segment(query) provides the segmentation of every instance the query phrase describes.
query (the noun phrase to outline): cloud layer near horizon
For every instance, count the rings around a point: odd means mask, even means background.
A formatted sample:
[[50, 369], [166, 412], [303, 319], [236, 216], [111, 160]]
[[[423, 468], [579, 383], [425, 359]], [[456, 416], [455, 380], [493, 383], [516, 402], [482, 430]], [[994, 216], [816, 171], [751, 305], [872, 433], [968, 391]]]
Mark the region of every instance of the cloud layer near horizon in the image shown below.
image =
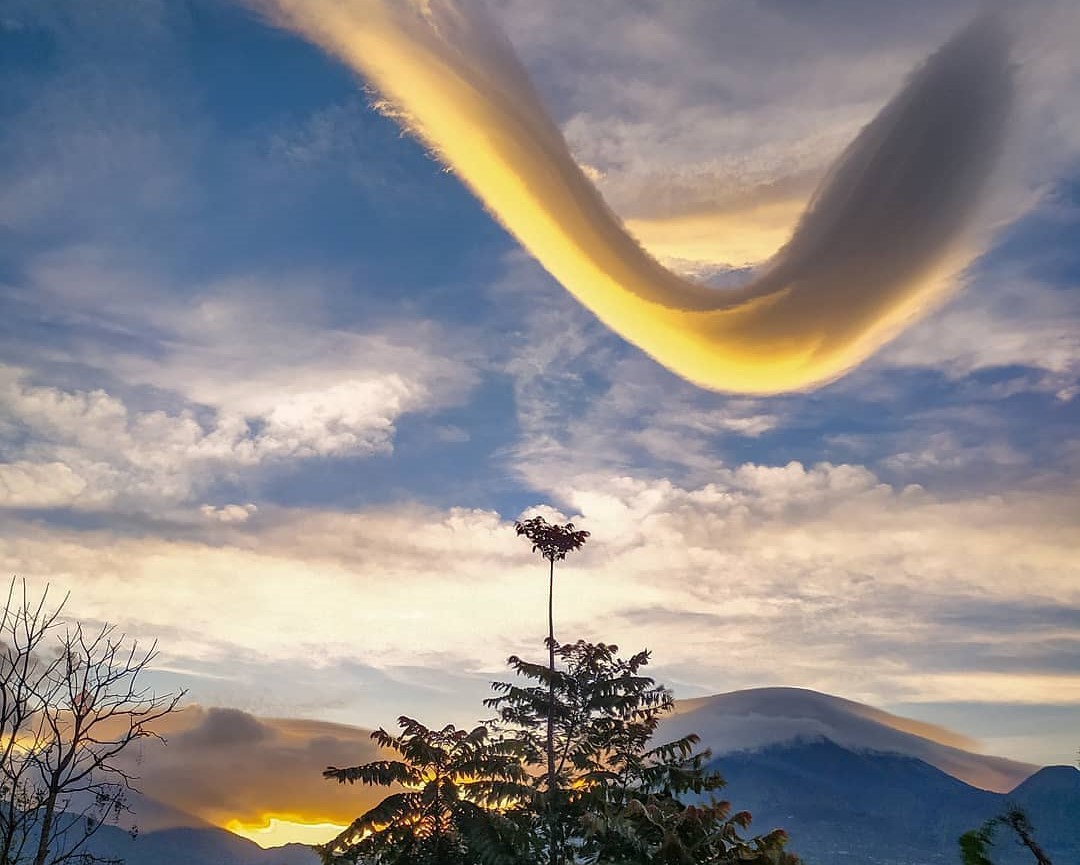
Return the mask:
[[[698, 487], [606, 475], [552, 477], [576, 520], [595, 534], [585, 553], [561, 570], [556, 603], [560, 634], [656, 648], [657, 673], [683, 694], [771, 684], [797, 684], [874, 703], [956, 701], [1080, 704], [1075, 627], [1080, 603], [1070, 509], [1076, 490], [944, 499], [919, 488], [893, 488], [860, 466], [747, 465], [716, 471], [714, 481]], [[204, 694], [219, 693], [248, 707], [285, 696], [293, 679], [323, 682], [311, 701], [372, 724], [394, 714], [399, 690], [385, 690], [368, 667], [392, 680], [411, 667], [432, 669], [432, 697], [462, 723], [507, 653], [529, 653], [538, 645], [546, 585], [509, 522], [492, 511], [401, 506], [344, 513], [261, 509], [245, 522], [219, 523], [169, 539], [40, 527], [14, 520], [0, 534], [0, 562], [38, 587], [48, 581], [75, 589], [69, 613], [89, 620], [111, 619], [136, 636], [161, 638], [168, 669], [220, 671], [222, 682], [186, 675]], [[242, 665], [278, 670], [280, 695]], [[448, 703], [447, 687], [460, 692]]]
[[561, 134], [547, 114], [508, 42], [477, 5], [443, 0], [421, 4], [390, 4], [377, 0], [360, 0], [351, 4], [270, 0], [264, 4], [284, 23], [351, 64], [377, 87], [401, 122], [423, 139], [555, 278], [612, 329], [688, 380], [716, 390], [771, 393], [803, 388], [834, 379], [870, 354], [912, 317], [941, 296], [980, 248], [970, 221], [991, 174], [1004, 137], [1013, 90], [1008, 38], [999, 19], [980, 18], [933, 55], [845, 152], [816, 193], [793, 236], [760, 276], [740, 289], [714, 290], [682, 279], [651, 258], [626, 231], [572, 157]]
[[[347, 824], [385, 795], [383, 789], [329, 782], [320, 775], [325, 766], [352, 766], [379, 759], [393, 759], [397, 756], [374, 745], [366, 728], [305, 719], [260, 717], [237, 709], [191, 705], [161, 720], [155, 728], [167, 741], [149, 740], [121, 754], [120, 764], [138, 777], [138, 789], [153, 803], [135, 803], [134, 821], [145, 831], [204, 821], [217, 826], [256, 826], [272, 819], [295, 822]], [[664, 741], [694, 732], [702, 736], [702, 747], [721, 754], [804, 737], [824, 736], [851, 748], [911, 754], [966, 782], [1005, 793], [1034, 771], [1034, 766], [976, 754], [976, 744], [946, 729], [883, 713], [863, 705], [794, 689], [778, 689], [724, 695], [679, 703], [658, 734]]]

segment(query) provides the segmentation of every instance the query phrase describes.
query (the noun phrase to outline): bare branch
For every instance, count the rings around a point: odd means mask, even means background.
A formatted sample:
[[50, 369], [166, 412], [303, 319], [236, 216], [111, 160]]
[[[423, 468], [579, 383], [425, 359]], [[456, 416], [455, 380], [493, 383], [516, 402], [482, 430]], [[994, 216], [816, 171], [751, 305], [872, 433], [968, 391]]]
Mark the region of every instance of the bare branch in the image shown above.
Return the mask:
[[90, 853], [86, 844], [103, 825], [115, 822], [126, 808], [126, 797], [137, 779], [117, 761], [124, 749], [139, 738], [160, 738], [153, 725], [176, 709], [185, 692], [158, 694], [145, 685], [143, 676], [158, 653], [156, 642], [147, 648], [117, 632], [115, 626], [107, 623], [88, 632], [80, 622], [62, 623], [61, 614], [67, 595], [54, 610], [48, 607], [48, 586], [37, 598], [31, 596], [24, 582], [10, 581], [5, 608], [0, 615], [0, 863], [10, 865], [62, 865], [69, 862], [112, 862]]

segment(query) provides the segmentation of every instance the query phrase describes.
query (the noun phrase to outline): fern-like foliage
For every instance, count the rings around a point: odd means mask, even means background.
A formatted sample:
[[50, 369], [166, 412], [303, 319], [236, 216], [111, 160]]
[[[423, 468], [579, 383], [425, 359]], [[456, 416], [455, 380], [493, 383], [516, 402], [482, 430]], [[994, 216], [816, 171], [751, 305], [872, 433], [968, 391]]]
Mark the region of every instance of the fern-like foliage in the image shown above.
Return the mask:
[[[513, 740], [531, 770], [536, 815], [557, 815], [555, 839], [558, 862], [630, 865], [634, 863], [751, 863], [762, 865], [792, 865], [798, 858], [783, 851], [787, 836], [780, 830], [748, 838], [749, 812], [731, 813], [730, 805], [713, 797], [725, 781], [707, 766], [711, 753], [697, 749], [698, 737], [693, 735], [666, 742], [654, 741], [660, 722], [674, 707], [672, 693], [641, 672], [651, 657], [646, 650], [622, 659], [617, 646], [580, 641], [556, 647], [561, 665], [555, 670], [511, 656], [509, 665], [526, 683], [493, 683], [496, 695], [484, 702], [498, 714], [489, 724], [505, 739]], [[544, 768], [547, 723], [550, 716], [554, 730], [557, 757], [555, 778], [548, 780]]]
[[402, 759], [382, 760], [347, 768], [328, 767], [323, 776], [342, 782], [396, 788], [392, 793], [362, 815], [334, 839], [319, 849], [325, 863], [363, 863], [369, 865], [504, 865], [520, 860], [514, 851], [521, 845], [523, 804], [530, 801], [532, 792], [522, 758], [512, 740], [492, 740], [484, 726], [462, 731], [451, 725], [435, 730], [403, 715], [398, 721], [401, 732], [395, 736], [380, 728], [371, 735], [373, 740]]
[[[509, 662], [519, 681], [494, 683], [495, 696], [485, 702], [497, 717], [471, 730], [431, 729], [411, 718], [400, 717], [398, 735], [379, 729], [371, 737], [393, 757], [349, 768], [327, 768], [328, 779], [388, 788], [388, 795], [320, 850], [326, 865], [534, 865], [545, 862], [579, 865], [795, 865], [797, 858], [785, 852], [786, 835], [779, 829], [757, 837], [750, 834], [750, 814], [714, 797], [725, 782], [708, 764], [710, 755], [692, 734], [672, 741], [657, 741], [658, 724], [674, 708], [671, 693], [642, 672], [650, 660], [647, 650], [622, 659], [615, 645], [582, 641], [557, 647], [559, 666], [535, 664], [514, 656]], [[555, 771], [548, 770], [547, 726], [550, 718], [556, 747]]]

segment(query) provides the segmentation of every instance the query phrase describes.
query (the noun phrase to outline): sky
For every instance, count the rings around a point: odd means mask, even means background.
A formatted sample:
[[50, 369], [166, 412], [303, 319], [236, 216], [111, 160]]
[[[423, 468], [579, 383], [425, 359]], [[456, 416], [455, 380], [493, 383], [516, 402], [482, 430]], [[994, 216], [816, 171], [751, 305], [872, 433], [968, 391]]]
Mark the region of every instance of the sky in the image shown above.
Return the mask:
[[[218, 706], [292, 736], [301, 724], [388, 726], [402, 713], [436, 724], [474, 722], [509, 653], [540, 654], [546, 627], [545, 566], [514, 533], [513, 520], [538, 513], [591, 531], [587, 546], [558, 567], [556, 635], [652, 649], [654, 675], [682, 697], [785, 684], [820, 690], [964, 733], [989, 753], [1040, 764], [1075, 762], [1080, 720], [1080, 113], [1079, 14], [1072, 3], [1031, 2], [1002, 20], [1007, 46], [944, 54], [975, 74], [935, 80], [926, 99], [965, 86], [963, 150], [895, 133], [887, 162], [845, 184], [857, 144], [893, 128], [872, 122], [928, 58], [976, 16], [977, 3], [755, 2], [492, 1], [446, 31], [469, 50], [448, 56], [508, 106], [413, 99], [415, 78], [354, 42], [385, 8], [374, 0], [346, 4], [196, 0], [0, 0], [0, 559], [6, 572], [69, 598], [66, 613], [159, 644], [155, 684], [187, 689], [196, 727]], [[691, 306], [714, 294], [754, 300], [781, 271], [811, 292], [755, 342], [727, 323], [701, 340], [713, 354], [686, 361], [681, 347], [699, 338], [689, 315], [635, 312], [580, 262], [604, 258], [638, 295]], [[829, 208], [850, 187], [872, 203], [879, 175], [911, 210], [869, 217]], [[839, 212], [841, 259], [806, 252], [790, 235]], [[491, 180], [482, 148], [520, 144], [508, 131], [544, 147]], [[578, 219], [578, 206], [602, 228], [548, 237], [535, 227], [548, 218]], [[786, 364], [800, 338], [832, 344], [822, 363]], [[437, 134], [444, 115], [474, 137], [456, 153]], [[969, 166], [979, 206], [949, 204]], [[414, 23], [394, 33], [405, 49], [426, 42]], [[858, 318], [865, 296], [895, 299]], [[889, 275], [918, 260], [905, 282]]]

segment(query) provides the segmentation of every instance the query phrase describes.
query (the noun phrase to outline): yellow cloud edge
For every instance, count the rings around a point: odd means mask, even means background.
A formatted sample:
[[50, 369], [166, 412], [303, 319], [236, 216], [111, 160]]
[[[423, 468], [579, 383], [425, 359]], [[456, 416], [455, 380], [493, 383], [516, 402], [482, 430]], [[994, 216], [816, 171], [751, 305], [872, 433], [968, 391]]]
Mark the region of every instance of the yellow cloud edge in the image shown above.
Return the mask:
[[[992, 19], [979, 20], [935, 54], [842, 156], [805, 211], [794, 234], [757, 279], [737, 290], [717, 290], [683, 279], [650, 256], [620, 222], [571, 155], [505, 39], [478, 9], [448, 0], [403, 3], [363, 0], [348, 4], [311, 0], [256, 0], [280, 21], [341, 58], [377, 87], [398, 121], [424, 141], [553, 277], [610, 328], [679, 375], [704, 388], [758, 394], [804, 389], [831, 381], [856, 365], [945, 295], [981, 248], [972, 227], [976, 204], [988, 180], [1008, 113], [1012, 83], [1006, 34]], [[746, 255], [759, 254], [765, 245], [748, 225]], [[675, 250], [679, 241], [668, 232], [662, 241]], [[701, 225], [692, 221], [683, 229], [700, 233]]]
[[285, 845], [290, 843], [313, 844], [325, 843], [344, 831], [347, 825], [315, 820], [306, 820], [294, 814], [283, 815], [266, 814], [257, 822], [248, 822], [234, 819], [227, 822], [222, 828], [234, 834], [247, 839], [266, 849]]

